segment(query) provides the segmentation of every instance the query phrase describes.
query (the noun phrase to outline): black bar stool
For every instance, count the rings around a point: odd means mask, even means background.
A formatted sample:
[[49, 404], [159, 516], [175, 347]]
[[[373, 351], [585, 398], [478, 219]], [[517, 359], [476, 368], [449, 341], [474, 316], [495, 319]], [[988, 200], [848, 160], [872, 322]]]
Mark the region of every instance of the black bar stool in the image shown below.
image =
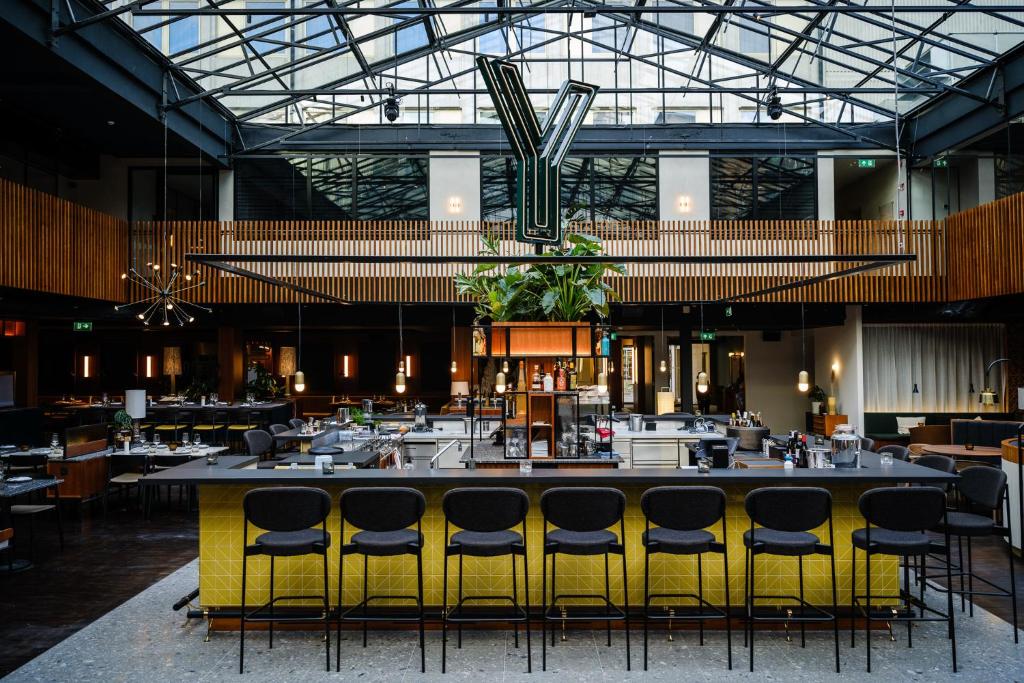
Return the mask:
[[[772, 487], [756, 489], [748, 493], [745, 499], [745, 508], [751, 522], [750, 529], [744, 532], [745, 560], [745, 601], [749, 639], [749, 671], [753, 671], [755, 622], [785, 623], [788, 635], [788, 623], [799, 623], [801, 630], [801, 648], [806, 646], [806, 622], [833, 622], [836, 672], [840, 671], [835, 559], [832, 516], [832, 497], [828, 490], [815, 487]], [[758, 555], [790, 556], [798, 559], [799, 581], [799, 596], [783, 595], [754, 595], [756, 559]], [[831, 613], [810, 604], [804, 599], [803, 558], [810, 555], [826, 555], [830, 557], [833, 601], [833, 609]], [[787, 609], [785, 616], [756, 616], [756, 598], [796, 601], [800, 615], [794, 615], [792, 609]], [[822, 544], [817, 536], [809, 531], [827, 523], [829, 533], [829, 544]]]
[[[908, 562], [903, 562], [904, 588], [895, 595], [871, 595], [871, 559], [873, 555], [897, 556], [904, 559], [915, 556], [921, 558], [923, 568], [925, 556], [932, 552], [945, 551], [947, 582], [951, 582], [948, 527], [945, 531], [945, 543], [943, 547], [932, 541], [926, 532], [946, 522], [946, 493], [938, 487], [923, 486], [919, 487], [892, 487], [872, 489], [861, 495], [858, 506], [866, 522], [866, 527], [852, 532], [851, 578], [851, 607], [854, 613], [851, 619], [851, 647], [854, 647], [856, 615], [858, 610], [864, 617], [867, 646], [867, 672], [871, 671], [871, 621], [907, 622], [908, 647], [912, 646], [912, 622], [946, 621], [952, 649], [953, 672], [957, 671], [955, 634], [951, 592], [947, 592], [947, 613], [943, 614], [925, 603], [922, 595], [920, 599], [914, 597], [911, 591]], [[856, 595], [856, 554], [858, 549], [866, 552], [866, 595]], [[871, 599], [883, 599], [899, 601], [902, 609], [887, 607], [880, 614], [871, 613]]]
[[[446, 673], [447, 631], [449, 622], [458, 624], [458, 645], [461, 649], [462, 623], [495, 622], [510, 622], [514, 625], [515, 647], [519, 647], [519, 623], [526, 624], [527, 672], [532, 674], [532, 662], [529, 620], [529, 577], [526, 539], [526, 519], [529, 507], [529, 498], [523, 490], [512, 488], [458, 488], [447, 491], [442, 500], [442, 507], [445, 517], [445, 553], [443, 579], [442, 644], [442, 673]], [[479, 557], [494, 557], [510, 555], [512, 559], [512, 595], [463, 596], [463, 560], [464, 556]], [[467, 601], [504, 600], [511, 602], [513, 613], [481, 614], [464, 614], [464, 606]], [[456, 605], [448, 610], [448, 558], [454, 555], [459, 557], [458, 599]], [[522, 555], [525, 599], [525, 609], [519, 606], [516, 567], [516, 555]], [[461, 529], [449, 537], [449, 523]], [[521, 533], [512, 530], [521, 524]]]
[[[725, 513], [726, 495], [720, 488], [699, 486], [686, 487], [665, 486], [648, 489], [641, 497], [641, 509], [645, 516], [645, 530], [641, 539], [645, 550], [644, 573], [644, 671], [648, 666], [648, 638], [649, 620], [668, 621], [670, 640], [672, 619], [698, 621], [700, 644], [704, 645], [704, 621], [710, 619], [724, 619], [726, 624], [728, 669], [732, 668], [727, 536]], [[649, 594], [649, 569], [650, 555], [658, 553], [697, 556], [698, 580], [697, 594]], [[725, 610], [720, 610], [703, 599], [702, 555], [709, 552], [722, 554], [725, 592]], [[697, 599], [697, 614], [680, 615], [673, 610], [666, 613], [651, 614], [651, 601], [662, 598]], [[721, 521], [722, 542], [718, 542], [713, 534], [705, 529]], [[652, 522], [658, 526], [651, 527]]]
[[[421, 655], [421, 671], [425, 673], [425, 660], [422, 551], [424, 542], [421, 530], [421, 520], [426, 508], [425, 496], [415, 489], [395, 487], [365, 487], [347, 489], [340, 496], [341, 515], [340, 530], [342, 540], [339, 563], [338, 620], [336, 667], [340, 672], [341, 622], [361, 622], [363, 626], [363, 648], [367, 645], [367, 622], [418, 623]], [[418, 596], [368, 596], [368, 558], [408, 555], [415, 555], [417, 564]], [[362, 600], [347, 610], [343, 608], [344, 586], [344, 557], [354, 554], [363, 556], [363, 583]], [[372, 616], [367, 611], [370, 602], [377, 599], [410, 600], [415, 602], [417, 614], [412, 617], [389, 615]], [[359, 530], [351, 536], [350, 543], [343, 543], [346, 522]], [[352, 614], [357, 610], [361, 611], [358, 617]]]
[[[952, 576], [959, 579], [960, 589], [953, 589], [953, 593], [971, 597], [969, 614], [973, 618], [973, 595], [980, 595], [1011, 598], [1015, 643], [1019, 642], [1015, 572], [1009, 525], [997, 524], [994, 515], [997, 510], [1005, 504], [1002, 519], [1009, 519], [1010, 515], [1007, 485], [1007, 475], [1001, 469], [980, 465], [965, 468], [959, 472], [960, 478], [955, 484], [959, 509], [947, 512], [947, 520], [935, 530], [941, 532], [948, 530], [950, 536], [958, 536], [958, 549], [962, 549], [962, 539], [967, 538], [967, 568], [964, 572], [962, 555]], [[971, 538], [999, 536], [1006, 538], [1009, 563], [1009, 588], [1004, 588], [980, 576], [973, 573]], [[992, 589], [974, 591], [975, 579]], [[947, 589], [932, 582], [927, 586], [941, 592]], [[965, 589], [964, 582], [965, 577], [969, 581]]]
[[[585, 621], [602, 620], [606, 621], [607, 645], [611, 646], [611, 621], [625, 621], [627, 671], [630, 670], [630, 645], [628, 605], [628, 583], [625, 552], [624, 512], [627, 499], [621, 491], [611, 488], [584, 487], [572, 488], [550, 488], [542, 494], [540, 501], [544, 524], [544, 557], [542, 575], [543, 618], [542, 623], [542, 669], [546, 670], [547, 625], [549, 621], [562, 623], [563, 635], [566, 621]], [[605, 568], [605, 595], [558, 594], [556, 588], [557, 554], [584, 556], [604, 555]], [[608, 554], [619, 554], [622, 558], [624, 607], [620, 608], [611, 603]], [[604, 605], [597, 610], [581, 608], [577, 616], [568, 616], [566, 607], [558, 608], [559, 598], [603, 600]], [[549, 613], [547, 598], [547, 558], [551, 555], [551, 609]], [[619, 537], [607, 528], [619, 524]], [[555, 632], [553, 628], [550, 642], [554, 646]], [[549, 523], [557, 528], [548, 532]]]
[[[326, 668], [330, 671], [329, 642], [330, 614], [328, 584], [327, 553], [331, 540], [326, 523], [331, 507], [331, 498], [323, 489], [308, 487], [276, 487], [253, 489], [246, 493], [243, 500], [244, 517], [239, 666], [239, 674], [244, 672], [245, 625], [249, 622], [269, 622], [269, 647], [273, 648], [273, 628], [275, 622], [300, 622], [323, 621], [326, 646]], [[300, 556], [305, 555], [321, 555], [323, 559], [323, 595], [304, 595], [274, 596], [275, 558]], [[248, 557], [258, 555], [270, 556], [269, 601], [249, 612], [246, 611], [246, 582]], [[274, 603], [283, 600], [307, 600], [322, 599], [322, 616], [319, 620], [304, 616], [278, 617], [274, 614]], [[248, 539], [249, 523], [265, 531], [250, 545]], [[268, 616], [256, 616], [266, 609]]]

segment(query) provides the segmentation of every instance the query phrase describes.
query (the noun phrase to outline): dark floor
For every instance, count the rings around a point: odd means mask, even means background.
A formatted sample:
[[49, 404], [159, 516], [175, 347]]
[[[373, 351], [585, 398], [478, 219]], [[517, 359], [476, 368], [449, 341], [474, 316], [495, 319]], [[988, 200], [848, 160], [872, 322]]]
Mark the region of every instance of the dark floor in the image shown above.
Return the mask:
[[[64, 514], [65, 551], [59, 552], [55, 528], [50, 522], [39, 523], [36, 529], [35, 567], [9, 576], [0, 576], [0, 677], [7, 674], [195, 558], [198, 546], [198, 517], [196, 513], [187, 514], [177, 505], [156, 510], [151, 521], [143, 521], [139, 513], [111, 504], [106, 520], [100, 509], [91, 514], [87, 509], [80, 517], [72, 507]], [[16, 555], [28, 556], [24, 546]]]
[[[173, 503], [157, 508], [151, 521], [144, 521], [137, 512], [112, 505], [106, 520], [100, 512], [86, 512], [79, 517], [70, 509], [65, 516], [66, 549], [60, 554], [53, 524], [41, 523], [36, 531], [36, 567], [12, 576], [0, 576], [0, 654], [0, 676], [4, 676], [196, 557], [198, 541], [197, 514], [186, 514], [181, 507]], [[975, 571], [1004, 586], [1008, 575], [1008, 564], [1004, 542], [988, 539], [975, 542], [973, 548]], [[1011, 620], [1010, 600], [978, 596], [975, 603], [1007, 621]], [[1015, 559], [1017, 591], [1024, 597], [1024, 562]]]

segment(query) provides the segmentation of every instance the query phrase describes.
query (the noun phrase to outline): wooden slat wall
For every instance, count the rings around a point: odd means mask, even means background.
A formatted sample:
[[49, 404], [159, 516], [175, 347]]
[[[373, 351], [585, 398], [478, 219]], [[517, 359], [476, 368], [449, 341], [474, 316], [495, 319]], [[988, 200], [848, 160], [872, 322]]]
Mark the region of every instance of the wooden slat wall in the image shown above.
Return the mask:
[[1016, 194], [955, 214], [947, 219], [946, 252], [949, 256], [949, 299], [953, 301], [1020, 293], [1024, 292], [1024, 194]]
[[120, 302], [127, 294], [119, 275], [127, 268], [128, 223], [122, 220], [0, 178], [0, 286]]
[[[763, 221], [668, 221], [573, 226], [573, 231], [602, 233], [610, 260], [619, 255], [744, 255], [880, 254], [898, 252], [901, 237], [907, 252], [918, 254], [919, 261], [809, 286], [755, 297], [754, 301], [791, 302], [922, 302], [946, 300], [943, 222], [926, 221]], [[139, 264], [151, 260], [184, 264], [187, 251], [254, 254], [299, 253], [330, 255], [472, 255], [481, 248], [480, 232], [493, 230], [501, 236], [501, 254], [531, 254], [531, 246], [516, 243], [504, 227], [463, 221], [421, 222], [343, 222], [217, 222], [140, 223], [133, 226], [134, 256]], [[853, 265], [812, 264], [704, 265], [632, 264], [627, 276], [609, 276], [624, 302], [660, 302], [708, 300], [738, 296], [778, 284], [820, 275]], [[372, 302], [459, 302], [451, 277], [468, 266], [457, 264], [429, 264], [348, 265], [320, 263], [316, 264], [245, 264], [254, 271], [290, 280], [346, 300]], [[196, 300], [211, 303], [307, 302], [313, 298], [250, 279], [212, 271], [206, 273], [207, 287], [196, 294]], [[175, 238], [167, 256], [157, 253], [165, 230]]]

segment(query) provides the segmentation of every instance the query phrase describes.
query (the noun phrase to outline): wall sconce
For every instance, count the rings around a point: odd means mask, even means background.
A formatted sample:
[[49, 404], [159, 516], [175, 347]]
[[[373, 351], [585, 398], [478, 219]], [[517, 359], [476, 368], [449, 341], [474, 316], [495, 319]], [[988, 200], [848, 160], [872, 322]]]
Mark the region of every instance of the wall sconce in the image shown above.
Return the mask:
[[345, 354], [343, 357], [343, 361], [342, 374], [343, 378], [350, 378], [349, 354]]
[[411, 359], [411, 355], [405, 355], [405, 362], [406, 374], [407, 378], [411, 378], [413, 375], [412, 370]]
[[92, 356], [88, 355], [82, 355], [82, 378], [91, 378], [93, 375]]
[[452, 214], [458, 214], [462, 213], [463, 209], [463, 201], [461, 197], [457, 196], [451, 196], [448, 200], [448, 212]]
[[155, 372], [156, 361], [155, 357], [151, 355], [146, 355], [144, 361], [145, 367], [144, 374], [145, 378], [150, 379], [155, 377]]
[[690, 213], [692, 209], [691, 198], [689, 195], [680, 195], [678, 198], [678, 209], [680, 213], [686, 214]]

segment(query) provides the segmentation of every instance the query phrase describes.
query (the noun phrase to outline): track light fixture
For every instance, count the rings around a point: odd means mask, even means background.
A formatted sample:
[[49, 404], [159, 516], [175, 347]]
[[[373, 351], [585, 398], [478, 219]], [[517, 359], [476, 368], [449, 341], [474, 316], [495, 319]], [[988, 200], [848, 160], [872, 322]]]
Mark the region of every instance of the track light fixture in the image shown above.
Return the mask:
[[766, 111], [769, 118], [774, 121], [780, 119], [783, 113], [783, 108], [781, 104], [781, 100], [778, 94], [777, 88], [774, 85], [769, 88], [765, 102]]
[[395, 95], [395, 88], [393, 83], [387, 86], [388, 96], [385, 100], [383, 107], [383, 112], [386, 119], [390, 122], [394, 122], [399, 118], [400, 114], [399, 100]]

